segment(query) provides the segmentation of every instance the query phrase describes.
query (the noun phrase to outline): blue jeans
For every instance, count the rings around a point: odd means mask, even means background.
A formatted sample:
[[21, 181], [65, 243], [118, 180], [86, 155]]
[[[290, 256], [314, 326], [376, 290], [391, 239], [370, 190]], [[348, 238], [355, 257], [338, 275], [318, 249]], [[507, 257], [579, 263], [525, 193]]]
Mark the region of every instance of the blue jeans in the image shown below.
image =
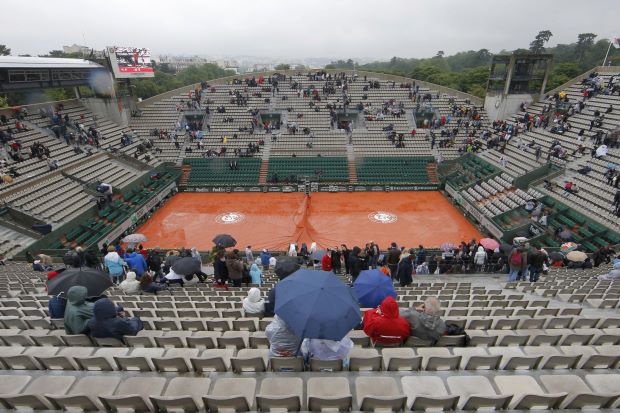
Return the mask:
[[508, 277], [508, 281], [510, 282], [517, 281], [520, 269], [516, 268], [510, 268], [510, 271]]

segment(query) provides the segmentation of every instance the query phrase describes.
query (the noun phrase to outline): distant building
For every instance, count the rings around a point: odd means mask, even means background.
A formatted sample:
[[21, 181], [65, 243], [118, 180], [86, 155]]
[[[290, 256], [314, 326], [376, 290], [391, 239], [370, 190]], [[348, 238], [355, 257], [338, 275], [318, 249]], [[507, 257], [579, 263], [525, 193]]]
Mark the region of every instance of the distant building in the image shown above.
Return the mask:
[[91, 48], [90, 47], [74, 44], [71, 46], [63, 46], [63, 52], [67, 54], [73, 54], [75, 53], [84, 55], [85, 54], [90, 54], [91, 50]]

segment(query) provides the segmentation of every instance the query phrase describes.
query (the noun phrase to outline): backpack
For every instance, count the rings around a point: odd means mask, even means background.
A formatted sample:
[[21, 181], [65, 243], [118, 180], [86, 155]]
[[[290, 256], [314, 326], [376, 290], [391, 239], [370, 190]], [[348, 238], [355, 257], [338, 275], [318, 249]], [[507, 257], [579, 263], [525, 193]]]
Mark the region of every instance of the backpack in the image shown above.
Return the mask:
[[446, 323], [446, 326], [445, 335], [450, 336], [463, 336], [463, 346], [466, 347], [468, 346], [471, 338], [469, 336], [466, 332], [464, 328], [458, 325], [451, 323]]
[[510, 259], [510, 264], [513, 266], [520, 266], [522, 263], [522, 254], [520, 250], [516, 250], [512, 255]]

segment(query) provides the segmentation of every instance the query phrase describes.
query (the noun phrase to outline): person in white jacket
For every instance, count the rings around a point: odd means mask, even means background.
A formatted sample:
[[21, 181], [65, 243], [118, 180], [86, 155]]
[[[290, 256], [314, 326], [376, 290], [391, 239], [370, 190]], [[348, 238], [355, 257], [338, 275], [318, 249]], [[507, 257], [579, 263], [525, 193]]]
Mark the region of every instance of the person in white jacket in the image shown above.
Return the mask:
[[119, 288], [123, 290], [127, 294], [136, 294], [140, 293], [140, 283], [137, 279], [135, 272], [131, 271], [126, 274], [126, 279], [120, 283]]
[[480, 273], [483, 269], [487, 259], [487, 254], [483, 246], [479, 246], [477, 251], [474, 256], [474, 262], [476, 266], [476, 271]]

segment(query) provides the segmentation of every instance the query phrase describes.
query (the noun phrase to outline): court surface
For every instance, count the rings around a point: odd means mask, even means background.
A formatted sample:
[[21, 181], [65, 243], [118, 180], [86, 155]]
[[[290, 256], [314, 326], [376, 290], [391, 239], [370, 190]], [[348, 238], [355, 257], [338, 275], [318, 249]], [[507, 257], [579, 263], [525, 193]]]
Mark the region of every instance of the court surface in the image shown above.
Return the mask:
[[357, 245], [361, 247], [371, 240], [386, 249], [393, 240], [400, 246], [417, 247], [420, 243], [426, 247], [436, 247], [447, 241], [457, 244], [463, 240], [479, 239], [481, 235], [439, 191], [412, 192], [313, 193], [310, 198], [301, 193], [233, 193], [223, 194], [201, 193], [181, 193], [176, 195], [150, 218], [138, 231], [146, 235], [149, 241], [143, 244], [150, 248], [158, 246], [162, 248], [196, 247], [200, 250], [208, 250], [213, 246], [212, 239], [217, 234], [223, 233], [232, 235], [238, 242], [237, 247], [241, 250], [250, 244], [255, 251], [264, 248], [272, 250], [286, 250], [290, 243], [316, 243], [321, 247], [332, 247], [343, 243], [350, 247]]

